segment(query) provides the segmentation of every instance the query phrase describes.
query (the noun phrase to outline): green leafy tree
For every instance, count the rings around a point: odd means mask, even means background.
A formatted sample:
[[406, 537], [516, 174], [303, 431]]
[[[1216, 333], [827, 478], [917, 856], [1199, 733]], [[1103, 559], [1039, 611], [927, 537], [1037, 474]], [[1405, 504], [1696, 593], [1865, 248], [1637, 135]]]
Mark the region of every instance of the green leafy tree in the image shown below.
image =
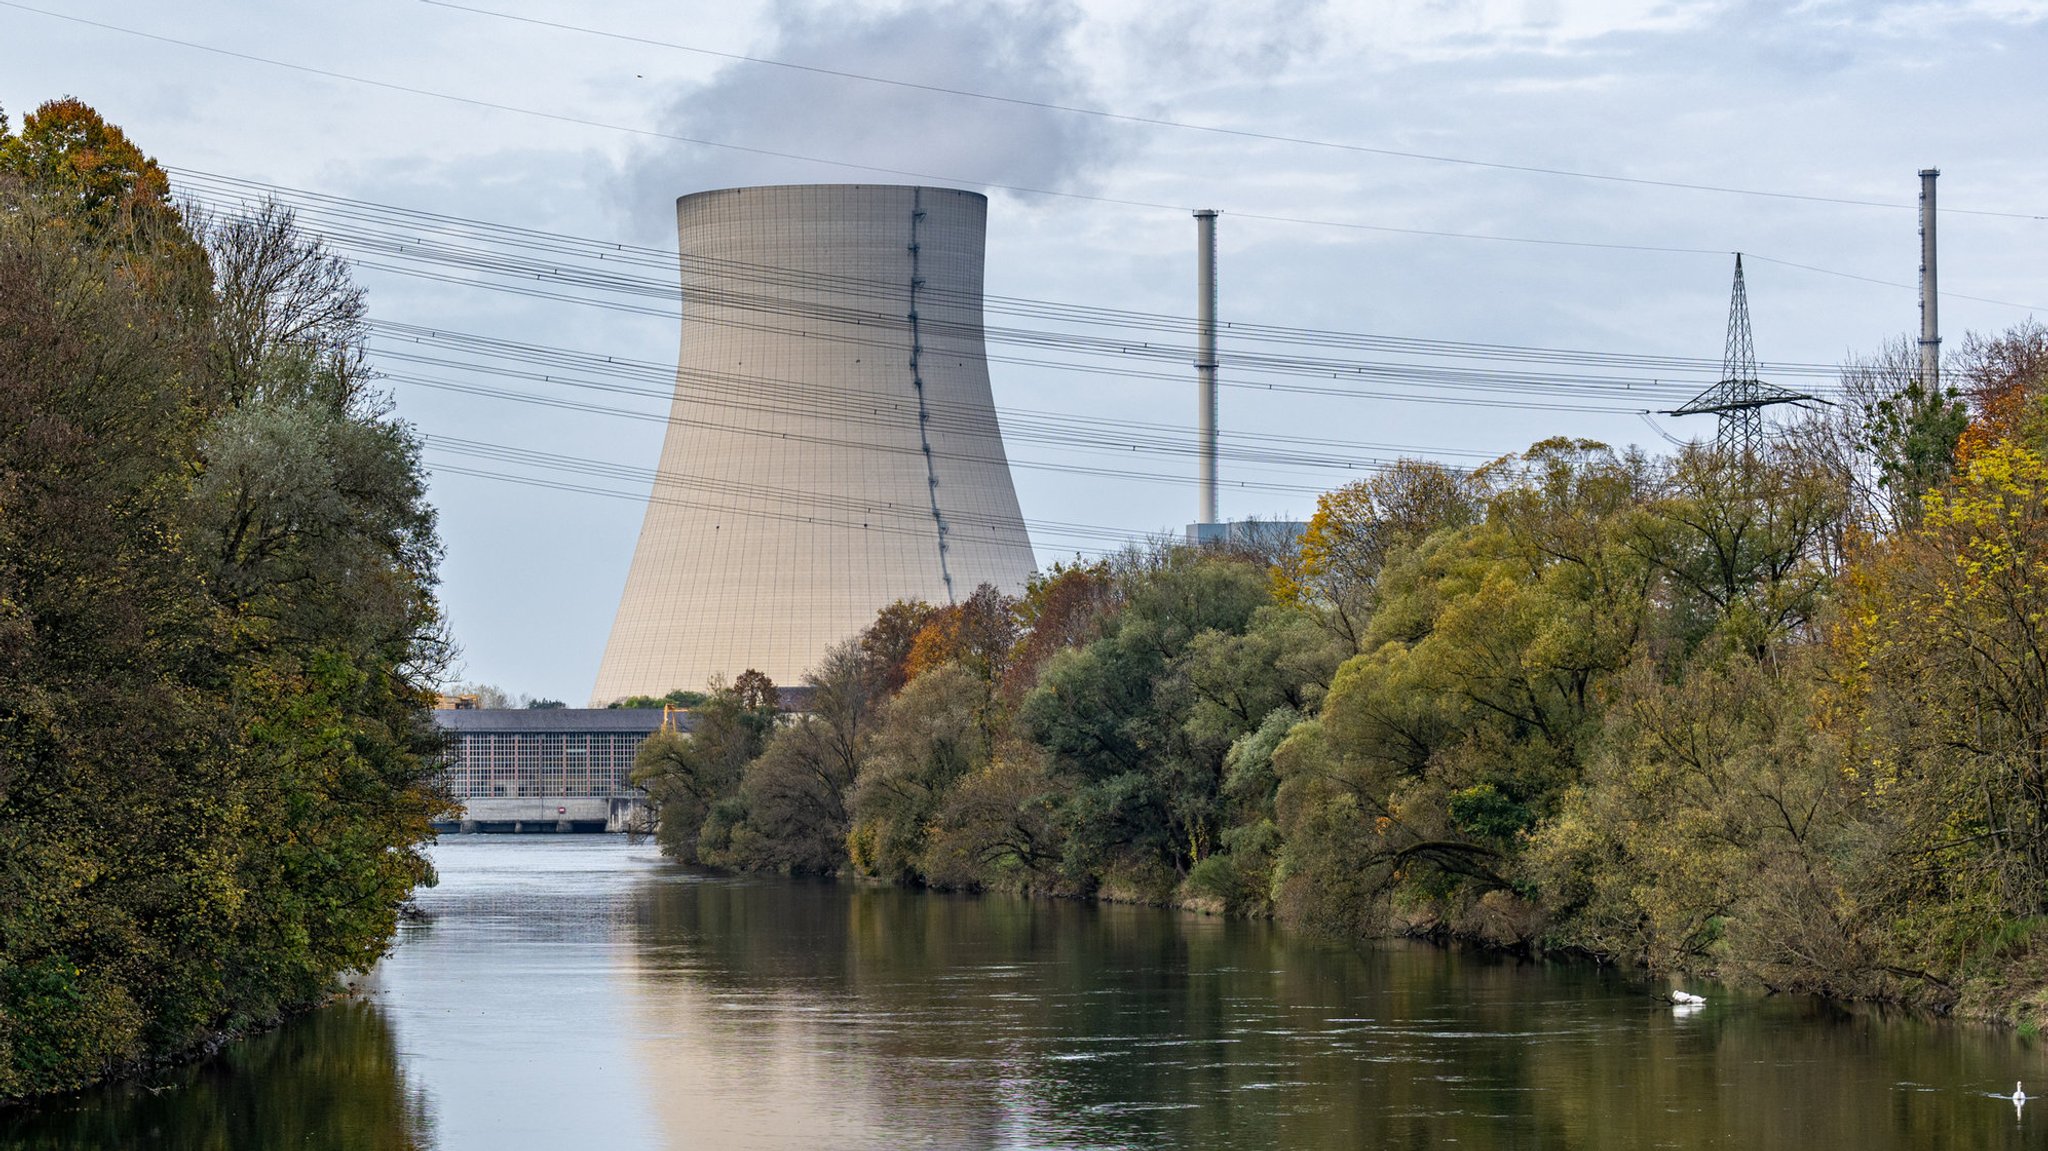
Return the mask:
[[1298, 561], [1276, 571], [1276, 592], [1283, 602], [1316, 609], [1328, 626], [1355, 645], [1360, 642], [1374, 607], [1374, 589], [1389, 558], [1438, 529], [1462, 527], [1479, 518], [1485, 489], [1485, 477], [1461, 474], [1434, 462], [1402, 459], [1372, 477], [1323, 494], [1301, 540]]
[[[163, 173], [118, 131], [76, 100], [47, 104], [0, 144], [0, 639], [0, 892], [0, 1098], [63, 1089], [321, 999], [342, 970], [369, 966], [391, 938], [399, 904], [432, 874], [420, 849], [447, 800], [438, 783], [439, 741], [426, 715], [448, 654], [432, 592], [439, 552], [412, 433], [334, 373], [360, 332], [289, 320], [319, 302], [281, 290], [250, 293], [245, 310], [283, 336], [243, 356], [260, 389], [233, 382], [220, 285], [245, 272], [258, 284], [279, 253], [321, 261], [318, 245], [281, 226], [270, 256], [237, 248], [232, 229], [196, 237], [168, 199]], [[349, 284], [327, 280], [344, 314], [360, 300]]]
[[1176, 672], [1204, 633], [1241, 634], [1269, 598], [1266, 571], [1231, 557], [1186, 552], [1124, 577], [1124, 607], [1107, 626], [1107, 634], [1082, 649], [1065, 651], [1048, 661], [1020, 713], [1024, 731], [1051, 756], [1053, 772], [1070, 783], [1060, 819], [1066, 833], [1068, 882], [1084, 886], [1115, 872], [1141, 890], [1162, 890], [1179, 881], [1188, 868], [1215, 849], [1222, 828], [1221, 771], [1230, 736], [1210, 727], [1199, 740], [1186, 726], [1197, 700], [1194, 684]]
[[632, 771], [632, 782], [646, 790], [657, 819], [657, 841], [666, 853], [689, 863], [704, 862], [704, 838], [709, 830], [713, 854], [722, 848], [729, 835], [731, 808], [747, 765], [761, 753], [775, 727], [777, 714], [775, 685], [758, 671], [741, 676], [746, 685], [715, 683], [709, 696], [691, 710], [688, 733], [664, 730], [651, 734], [637, 750]]
[[849, 842], [852, 866], [861, 873], [920, 883], [928, 879], [925, 857], [928, 835], [946, 792], [962, 777], [989, 764], [993, 751], [984, 717], [992, 705], [992, 686], [972, 669], [954, 661], [925, 672], [912, 681], [888, 703], [868, 754], [859, 767]]

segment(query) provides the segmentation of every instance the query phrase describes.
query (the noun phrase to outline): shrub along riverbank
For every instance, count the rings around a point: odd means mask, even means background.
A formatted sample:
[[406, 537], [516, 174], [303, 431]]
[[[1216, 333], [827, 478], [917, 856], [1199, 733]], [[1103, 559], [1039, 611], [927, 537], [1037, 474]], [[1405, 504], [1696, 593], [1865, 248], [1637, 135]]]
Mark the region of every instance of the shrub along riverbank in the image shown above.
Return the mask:
[[679, 858], [723, 867], [874, 876], [912, 884], [1182, 903], [1345, 935], [1440, 934], [1841, 997], [1903, 1002], [2025, 1022], [2042, 1018], [2048, 975], [2048, 396], [2048, 333], [2031, 326], [1970, 345], [1949, 367], [1957, 390], [1923, 390], [1905, 344], [1845, 370], [1846, 400], [1747, 458], [1692, 446], [1664, 459], [1556, 438], [1467, 474], [1411, 460], [1323, 497], [1299, 555], [1159, 548], [1046, 572], [1016, 601], [985, 587], [960, 605], [895, 604], [813, 670], [813, 712], [777, 718], [772, 686], [749, 674], [698, 707], [695, 737], [654, 736], [635, 769], [659, 807], [662, 846]]
[[447, 801], [437, 782], [437, 743], [426, 713], [446, 650], [432, 593], [438, 550], [415, 439], [366, 386], [363, 300], [343, 265], [296, 231], [289, 213], [267, 206], [244, 217], [203, 218], [172, 203], [163, 171], [88, 107], [67, 99], [42, 106], [14, 134], [0, 117], [0, 1101], [72, 1088], [146, 1060], [169, 1057], [325, 997], [342, 970], [369, 966], [391, 938], [398, 906], [431, 869], [419, 849]]

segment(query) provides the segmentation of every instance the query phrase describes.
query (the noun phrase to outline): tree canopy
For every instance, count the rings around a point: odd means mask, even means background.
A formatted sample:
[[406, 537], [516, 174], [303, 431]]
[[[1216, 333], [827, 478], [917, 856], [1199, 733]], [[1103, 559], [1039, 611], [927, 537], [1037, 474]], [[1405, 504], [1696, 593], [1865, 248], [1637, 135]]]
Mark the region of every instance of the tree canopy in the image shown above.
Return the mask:
[[[448, 801], [439, 783], [439, 743], [426, 714], [448, 653], [433, 595], [439, 551], [413, 432], [384, 412], [360, 373], [360, 296], [337, 264], [274, 204], [237, 220], [195, 220], [172, 202], [162, 169], [84, 103], [49, 102], [0, 139], [0, 861], [0, 1099], [65, 1089], [321, 999], [342, 970], [368, 967], [391, 939], [399, 904], [432, 873], [420, 848]], [[310, 285], [292, 268], [325, 268]]]
[[1902, 342], [1843, 368], [1850, 402], [1785, 428], [1752, 456], [1692, 444], [1662, 458], [1559, 437], [1468, 472], [1411, 460], [1324, 496], [1295, 556], [1161, 547], [1050, 569], [1013, 602], [986, 587], [958, 605], [894, 604], [820, 667], [826, 709], [767, 731], [757, 755], [722, 768], [717, 794], [680, 804], [679, 819], [721, 831], [720, 866], [849, 872], [911, 883], [1176, 903], [1351, 935], [1405, 931], [1753, 980], [1767, 986], [2000, 1013], [2048, 1001], [2048, 710], [2038, 626], [2048, 599], [2048, 338], [2033, 326], [1967, 343], [1939, 393], [1926, 389]]

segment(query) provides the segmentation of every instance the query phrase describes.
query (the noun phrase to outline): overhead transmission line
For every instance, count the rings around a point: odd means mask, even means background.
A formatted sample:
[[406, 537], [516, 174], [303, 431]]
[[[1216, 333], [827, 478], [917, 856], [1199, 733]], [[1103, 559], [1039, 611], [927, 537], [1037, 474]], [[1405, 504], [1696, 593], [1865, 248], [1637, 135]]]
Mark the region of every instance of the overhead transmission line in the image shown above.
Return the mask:
[[[471, 459], [522, 465], [571, 474], [583, 479], [621, 479], [649, 485], [662, 501], [726, 514], [842, 527], [922, 538], [929, 536], [930, 506], [863, 500], [844, 493], [795, 490], [784, 485], [752, 483], [719, 476], [692, 474], [522, 448], [488, 441], [431, 434], [422, 437], [429, 451]], [[1038, 536], [1124, 543], [1141, 541], [1147, 535], [1105, 525], [1027, 517], [1023, 522]], [[1006, 517], [960, 509], [948, 514], [948, 523], [968, 536], [983, 528], [992, 532], [1009, 522]]]
[[[562, 288], [547, 297], [671, 318], [677, 309], [591, 299], [574, 291], [669, 302], [678, 293], [674, 255], [662, 250], [440, 216], [423, 222], [408, 210], [314, 195], [310, 205], [278, 202], [308, 214], [309, 230], [368, 267], [449, 280], [457, 284], [531, 292], [534, 281]], [[1332, 389], [1258, 379], [1264, 375], [1374, 375], [1432, 386], [1529, 391], [1532, 385], [1630, 391], [1640, 381], [1585, 372], [1567, 373], [1436, 367], [1273, 353], [1262, 348], [1292, 346], [1547, 364], [1696, 369], [1709, 361], [1391, 337], [1262, 325], [1232, 327], [1232, 338], [1246, 345], [1232, 359], [1250, 377], [1243, 387], [1359, 394], [1357, 387]], [[660, 363], [415, 325], [374, 322], [372, 348], [379, 362], [662, 400], [672, 398], [676, 375]], [[683, 276], [719, 285], [693, 294], [693, 322], [730, 323], [801, 335], [807, 322], [874, 331], [842, 340], [851, 346], [894, 347], [903, 321], [893, 303], [867, 308], [857, 300], [897, 286], [848, 277], [821, 278], [788, 268], [721, 261], [684, 262]], [[963, 292], [947, 304], [1094, 329], [1134, 327], [1142, 338], [942, 320], [936, 311], [925, 321], [934, 338], [975, 335], [1047, 353], [1148, 360], [1170, 370], [1131, 369], [1013, 357], [1040, 366], [1180, 381], [1192, 322], [1188, 317]], [[821, 446], [887, 447], [851, 438], [849, 431], [898, 426], [904, 417], [821, 386], [742, 373], [685, 372], [693, 405], [725, 412], [799, 409], [816, 416], [819, 426], [806, 439]], [[1068, 450], [1181, 456], [1194, 451], [1178, 427], [1011, 409], [1004, 412], [1006, 439]], [[1226, 455], [1241, 466], [1372, 472], [1393, 462], [1364, 452], [1405, 447], [1268, 434], [1230, 444]], [[445, 391], [645, 420], [678, 419], [405, 371], [388, 371], [387, 380]], [[1184, 484], [1179, 474], [1013, 458], [1013, 466], [1124, 480]], [[495, 445], [496, 463], [573, 471], [593, 463]], [[1032, 521], [1041, 538], [1131, 540], [1098, 526]], [[504, 477], [443, 456], [486, 451], [473, 445], [453, 449], [436, 436], [437, 467], [457, 474]], [[856, 296], [853, 304], [809, 304], [786, 293], [797, 286], [833, 289]], [[745, 514], [743, 492], [718, 486], [698, 494], [729, 514]], [[1233, 487], [1309, 494], [1329, 486], [1249, 479]], [[994, 424], [980, 416], [979, 426], [948, 429], [998, 442]], [[214, 193], [198, 206], [240, 211], [248, 206]], [[1443, 401], [1508, 406], [1518, 402], [1494, 397], [1440, 397]], [[958, 417], [939, 402], [932, 413], [942, 426]], [[1788, 365], [1787, 370], [1833, 374], [1829, 365]], [[655, 473], [613, 470], [609, 477], [642, 480]], [[365, 250], [382, 253], [396, 263], [362, 260]], [[1412, 449], [1487, 459], [1489, 453]], [[656, 488], [694, 482], [655, 477]], [[517, 278], [517, 286], [469, 277]], [[1590, 411], [1588, 404], [1542, 405]]]
[[[1233, 323], [1225, 331], [1226, 344], [1370, 349], [1394, 354], [1554, 365], [1544, 371], [1429, 367], [1406, 363], [1274, 354], [1248, 346], [1232, 354], [1232, 364], [1247, 376], [1230, 383], [1255, 390], [1289, 390], [1266, 375], [1392, 381], [1465, 390], [1551, 394], [1606, 391], [1631, 401], [1617, 411], [1633, 413], [1684, 391], [1719, 367], [1702, 358], [1618, 354], [1390, 337]], [[541, 259], [466, 246], [442, 238], [363, 231], [360, 225], [329, 225], [319, 222], [332, 242], [368, 268], [621, 311], [675, 318], [674, 256], [653, 249], [552, 237], [558, 249]], [[997, 324], [982, 326], [988, 341], [1068, 355], [1170, 366], [1168, 371], [1119, 367], [1106, 374], [1178, 380], [1192, 345], [1144, 338], [1132, 339]], [[1117, 325], [1184, 337], [1193, 326], [1190, 318], [990, 296], [985, 310], [1037, 316], [1083, 327]], [[879, 329], [900, 321], [891, 310], [865, 315], [832, 314], [777, 295], [730, 293], [697, 297], [744, 307], [753, 313], [871, 323]], [[771, 287], [794, 282], [795, 270], [705, 265], [722, 284], [759, 282]], [[1614, 375], [1610, 372], [1558, 372], [1553, 366], [1577, 363], [1651, 371], [1672, 379]], [[1834, 365], [1783, 364], [1770, 366], [1777, 375], [1829, 378], [1837, 374]], [[1010, 357], [1034, 366], [1103, 371], [1103, 365]], [[659, 278], [630, 270], [636, 260], [671, 272]], [[1372, 392], [1374, 398], [1436, 399], [1428, 394]], [[1357, 388], [1306, 388], [1320, 394], [1356, 393]], [[692, 319], [722, 323], [715, 308]], [[660, 307], [633, 303], [634, 297], [661, 301]], [[1574, 409], [1585, 405], [1544, 403], [1535, 406]], [[471, 280], [469, 274], [497, 277], [498, 282]], [[403, 263], [364, 257], [367, 250]], [[575, 294], [600, 291], [604, 298]]]
[[[604, 263], [656, 268], [667, 274], [667, 291], [672, 299], [678, 254], [669, 249], [553, 232], [367, 201], [193, 169], [169, 167], [186, 195], [204, 207], [238, 207], [235, 197], [259, 194], [328, 219], [386, 228], [404, 223], [520, 249], [596, 259]], [[1037, 308], [1050, 308], [1062, 314], [1080, 309], [1126, 319], [1165, 319], [1191, 327], [1191, 318], [993, 295], [987, 296], [991, 310], [1014, 309], [1024, 315]], [[1730, 252], [1701, 248], [1674, 248], [1482, 235], [1414, 229], [1383, 229], [1431, 236], [1727, 256]], [[1917, 291], [1917, 285], [1748, 252], [1748, 258], [1817, 274], [1906, 291]], [[1355, 333], [1323, 333], [1274, 325], [1252, 325], [1239, 322], [1227, 325], [1233, 333], [1310, 334], [1393, 342], [1399, 337], [1363, 337]], [[1946, 297], [2034, 312], [2048, 312], [2047, 306], [1948, 291]], [[1795, 365], [1764, 365], [1778, 375]], [[1330, 221], [1296, 220], [1301, 223], [1349, 226]], [[725, 262], [697, 257], [708, 268]], [[1699, 358], [1677, 358], [1689, 363], [1707, 363]], [[1821, 371], [1833, 372], [1833, 366], [1816, 365]]]
[[[371, 267], [416, 274], [420, 262], [443, 269], [425, 274], [467, 286], [508, 287], [444, 272], [518, 277], [520, 293], [539, 280], [566, 289], [547, 296], [673, 318], [675, 257], [664, 250], [580, 239], [460, 219], [435, 219], [428, 228], [402, 210], [350, 201], [341, 220], [322, 214], [326, 198], [315, 197], [306, 223], [340, 252], [381, 251], [398, 262], [359, 261]], [[678, 417], [530, 394], [494, 385], [510, 379], [666, 401], [677, 378], [664, 364], [416, 325], [375, 322], [372, 348], [379, 362], [436, 372], [485, 373], [494, 383], [478, 384], [415, 371], [386, 371], [393, 382], [463, 394], [636, 419], [676, 421]], [[1694, 368], [1705, 361], [1387, 337], [1245, 324], [1232, 335], [1242, 337], [1246, 387], [1359, 394], [1355, 386], [1335, 389], [1259, 380], [1261, 374], [1376, 374], [1440, 385], [1530, 390], [1531, 373], [1458, 370], [1272, 354], [1255, 348], [1285, 343], [1545, 363], [1587, 360], [1604, 365]], [[1181, 381], [1190, 318], [1025, 299], [969, 296], [951, 303], [1097, 329], [1127, 324], [1157, 339], [1120, 338], [1044, 329], [962, 324], [951, 330], [1044, 351], [1146, 358], [1169, 370], [1131, 369], [1013, 357], [1039, 366]], [[811, 306], [770, 291], [818, 282], [794, 269], [706, 260], [686, 267], [685, 275], [714, 277], [721, 290], [696, 295], [712, 305], [692, 312], [694, 322], [742, 323], [794, 335], [809, 321], [874, 330], [874, 338], [853, 337], [850, 343], [892, 348], [902, 321], [893, 304]], [[809, 441], [822, 446], [879, 446], [850, 438], [849, 431], [894, 427], [904, 417], [821, 386], [751, 374], [686, 372], [693, 405], [729, 413], [795, 407], [818, 417]], [[1003, 412], [1006, 439], [1067, 450], [1152, 456], [1191, 454], [1180, 428], [1010, 409]], [[1238, 465], [1370, 473], [1393, 461], [1365, 454], [1375, 449], [1491, 458], [1486, 454], [1326, 440], [1295, 449], [1310, 438], [1267, 434], [1253, 440], [1230, 436], [1225, 455]], [[1130, 481], [1185, 483], [1179, 474], [1012, 457], [1013, 467]], [[1313, 494], [1330, 486], [1246, 479], [1232, 485], [1242, 489]], [[825, 286], [858, 296], [896, 287], [839, 276]], [[568, 294], [569, 290], [662, 300], [653, 308]], [[1636, 381], [1568, 374], [1580, 386], [1635, 388]], [[1070, 539], [1098, 529], [1037, 524], [1039, 535]], [[1495, 396], [1439, 398], [1503, 407], [1519, 402]], [[533, 456], [508, 447], [499, 462], [535, 467]], [[981, 427], [949, 429], [996, 438], [997, 430], [982, 416]], [[202, 205], [237, 210], [247, 207], [215, 196]], [[956, 417], [939, 402], [932, 414], [942, 425]], [[1566, 375], [1552, 372], [1533, 381], [1554, 383]], [[484, 474], [465, 462], [453, 474]], [[930, 332], [949, 330], [929, 314]], [[1584, 411], [1588, 404], [1541, 404]]]
[[[678, 257], [674, 249], [548, 231], [356, 199], [284, 185], [186, 168], [170, 167], [184, 194], [205, 206], [241, 207], [237, 198], [252, 195], [273, 199], [324, 218], [387, 228], [407, 224], [511, 247], [662, 270], [671, 293]], [[986, 297], [992, 310], [1049, 308], [1063, 314], [1077, 309], [1126, 319], [1170, 320], [1184, 327], [1192, 326], [1192, 318], [990, 294]], [[1823, 275], [1908, 291], [1918, 290], [1916, 285], [1747, 252], [1748, 258]], [[1239, 323], [1228, 325], [1239, 334], [1255, 331], [1396, 341], [1400, 338]], [[2048, 311], [2048, 307], [1947, 291], [1944, 296], [2025, 310]], [[1654, 250], [1725, 256], [1733, 253], [1704, 248]], [[750, 265], [696, 257], [706, 267]], [[1477, 239], [1514, 239], [1454, 233], [1430, 233]], [[1775, 371], [1787, 365], [1765, 365]], [[1697, 358], [1684, 358], [1688, 362], [1705, 363]]]
[[[674, 393], [657, 366], [464, 334], [396, 325], [378, 325], [375, 348], [378, 359], [418, 365], [428, 370], [465, 370], [486, 374], [496, 380], [521, 379], [557, 387], [666, 400]], [[692, 407], [728, 412], [795, 414], [821, 425], [812, 435], [819, 443], [852, 443], [831, 433], [837, 428], [897, 429], [916, 414], [912, 403], [854, 396], [826, 386], [735, 372], [685, 372]], [[1014, 408], [1004, 409], [1001, 430], [970, 407], [929, 398], [926, 403], [933, 429], [954, 436], [1091, 449], [1120, 455], [1179, 456], [1190, 454], [1184, 429], [1171, 425]], [[1397, 457], [1375, 453], [1425, 452], [1484, 460], [1500, 453], [1338, 440], [1267, 433], [1229, 432], [1227, 458], [1243, 464], [1339, 471], [1384, 464]], [[414, 354], [392, 347], [392, 343], [474, 349], [482, 359], [476, 361]], [[452, 383], [440, 377], [386, 370], [385, 379], [434, 387]], [[583, 371], [595, 371], [611, 378], [593, 380], [577, 369], [580, 357]], [[527, 394], [494, 389], [492, 393], [523, 397]]]

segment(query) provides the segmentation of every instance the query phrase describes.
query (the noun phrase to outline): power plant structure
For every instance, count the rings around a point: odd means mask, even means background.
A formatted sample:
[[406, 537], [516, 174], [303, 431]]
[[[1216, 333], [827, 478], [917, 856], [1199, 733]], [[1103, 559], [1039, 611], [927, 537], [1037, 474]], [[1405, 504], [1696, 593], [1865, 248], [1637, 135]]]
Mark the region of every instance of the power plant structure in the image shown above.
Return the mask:
[[630, 570], [592, 694], [594, 706], [627, 696], [697, 688], [753, 668], [784, 684], [795, 684], [835, 644], [854, 636], [893, 600], [957, 603], [986, 581], [1013, 595], [1022, 590], [1035, 564], [1004, 451], [985, 358], [982, 308], [987, 199], [964, 190], [908, 186], [798, 185], [724, 189], [683, 196], [677, 202], [683, 314], [677, 378], [662, 454]]
[[1921, 383], [1929, 397], [1939, 395], [1940, 343], [1938, 312], [1936, 185], [1940, 172], [1936, 167], [1919, 170], [1921, 185], [1919, 208], [1921, 251], [1919, 291], [1920, 295], [1921, 331], [1918, 343]]
[[1308, 525], [1304, 522], [1274, 519], [1221, 520], [1218, 499], [1218, 395], [1216, 225], [1218, 210], [1201, 208], [1192, 214], [1197, 224], [1195, 354], [1197, 413], [1195, 451], [1197, 463], [1197, 519], [1185, 527], [1185, 543], [1190, 546], [1218, 546], [1276, 553], [1297, 550]]

